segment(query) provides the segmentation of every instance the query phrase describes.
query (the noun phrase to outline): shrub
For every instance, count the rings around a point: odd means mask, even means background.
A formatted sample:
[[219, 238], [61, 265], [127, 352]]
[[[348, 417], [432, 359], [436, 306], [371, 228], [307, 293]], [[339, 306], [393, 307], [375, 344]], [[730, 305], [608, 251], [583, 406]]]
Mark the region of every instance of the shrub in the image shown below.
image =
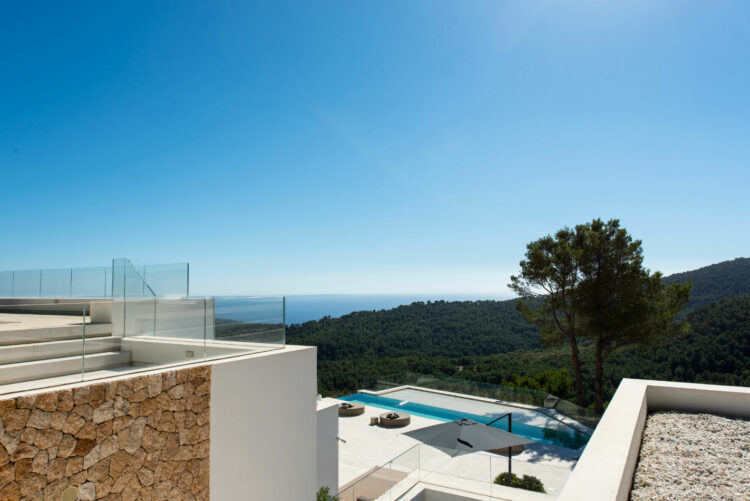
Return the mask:
[[523, 489], [537, 492], [546, 493], [545, 489], [541, 480], [534, 476], [524, 475], [521, 480], [520, 486], [519, 487]]
[[[509, 486], [508, 479], [509, 473], [505, 472], [500, 474], [495, 478], [494, 483], [500, 485]], [[511, 474], [511, 481], [510, 486], [515, 486], [520, 480], [515, 474]]]
[[[537, 492], [546, 493], [542, 481], [536, 477], [528, 475], [524, 475], [520, 478], [514, 474], [511, 474], [511, 482], [510, 486], [513, 487]], [[500, 485], [508, 486], [508, 472], [503, 472], [495, 478], [494, 483]]]
[[317, 501], [335, 501], [338, 499], [334, 496], [331, 496], [329, 492], [329, 487], [325, 486], [327, 487], [321, 487], [317, 493], [316, 500]]

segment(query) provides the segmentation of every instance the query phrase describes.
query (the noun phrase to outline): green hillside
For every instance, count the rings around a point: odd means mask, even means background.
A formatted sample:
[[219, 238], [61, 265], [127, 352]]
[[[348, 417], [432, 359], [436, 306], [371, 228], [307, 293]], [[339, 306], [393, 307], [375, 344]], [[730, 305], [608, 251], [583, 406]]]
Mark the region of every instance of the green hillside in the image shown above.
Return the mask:
[[686, 272], [670, 275], [662, 280], [667, 285], [683, 282], [690, 280], [693, 285], [690, 298], [689, 307], [693, 307], [706, 304], [724, 298], [742, 295], [750, 295], [750, 258], [737, 258], [731, 261], [727, 261]]
[[288, 343], [318, 346], [318, 360], [338, 360], [351, 358], [396, 357], [405, 355], [446, 356], [480, 355], [505, 352], [523, 348], [541, 347], [536, 328], [527, 322], [515, 308], [515, 301], [473, 301], [455, 302], [437, 301], [428, 303], [418, 302], [388, 310], [355, 312], [335, 319], [328, 318], [289, 326], [287, 330]]
[[[533, 387], [535, 383], [522, 377], [532, 377], [550, 371], [570, 370], [570, 356], [568, 347], [541, 349], [537, 331], [515, 310], [515, 300], [507, 301], [419, 302], [389, 310], [353, 313], [337, 319], [328, 318], [289, 326], [286, 337], [290, 344], [318, 345], [320, 391], [330, 394], [342, 394], [360, 389], [363, 378], [405, 371], [445, 375], [494, 383], [509, 383]], [[656, 346], [628, 348], [614, 354], [606, 366], [604, 383], [608, 399], [623, 377], [750, 385], [750, 258], [741, 258], [664, 278], [666, 283], [693, 281], [693, 295], [685, 313], [692, 327], [688, 333], [663, 341]], [[591, 381], [593, 359], [590, 347], [584, 342], [581, 347], [584, 380]], [[586, 401], [593, 400], [592, 388], [586, 388]]]

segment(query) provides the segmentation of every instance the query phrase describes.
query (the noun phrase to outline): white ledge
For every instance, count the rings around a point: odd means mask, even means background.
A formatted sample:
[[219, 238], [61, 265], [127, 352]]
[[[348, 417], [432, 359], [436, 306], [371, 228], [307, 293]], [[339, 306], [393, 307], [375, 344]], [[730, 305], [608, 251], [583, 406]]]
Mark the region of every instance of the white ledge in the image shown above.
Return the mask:
[[576, 467], [558, 498], [559, 501], [578, 501], [584, 499], [594, 499], [604, 501], [627, 501], [631, 489], [632, 480], [639, 454], [643, 430], [648, 412], [659, 410], [669, 410], [708, 413], [727, 416], [750, 417], [750, 388], [740, 387], [659, 381], [623, 379], [587, 446]]

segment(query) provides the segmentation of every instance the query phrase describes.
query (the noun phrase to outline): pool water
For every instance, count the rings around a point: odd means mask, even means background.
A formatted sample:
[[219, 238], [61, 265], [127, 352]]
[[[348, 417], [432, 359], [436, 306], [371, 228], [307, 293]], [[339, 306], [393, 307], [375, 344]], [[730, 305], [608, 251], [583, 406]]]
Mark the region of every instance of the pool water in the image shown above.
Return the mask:
[[[414, 415], [446, 422], [466, 418], [486, 424], [501, 415], [478, 415], [465, 413], [448, 409], [411, 402], [405, 402], [400, 400], [367, 393], [357, 393], [339, 398], [341, 400], [355, 402], [388, 410], [403, 411]], [[512, 424], [512, 432], [523, 437], [542, 443], [576, 450], [584, 446], [589, 440], [588, 436], [564, 425], [559, 428], [541, 427], [528, 424], [514, 420]], [[490, 425], [508, 432], [508, 419], [504, 418]]]

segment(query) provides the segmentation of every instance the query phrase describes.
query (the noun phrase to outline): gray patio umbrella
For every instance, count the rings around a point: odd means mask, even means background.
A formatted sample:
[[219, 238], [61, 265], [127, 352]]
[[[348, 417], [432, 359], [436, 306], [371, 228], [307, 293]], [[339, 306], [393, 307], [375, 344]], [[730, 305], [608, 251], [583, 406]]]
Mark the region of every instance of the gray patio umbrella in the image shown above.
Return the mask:
[[491, 426], [463, 418], [464, 419], [439, 424], [411, 431], [404, 434], [428, 445], [446, 450], [455, 452], [454, 456], [459, 454], [508, 448], [508, 466], [509, 478], [511, 471], [511, 448], [516, 446], [534, 443], [533, 441]]

